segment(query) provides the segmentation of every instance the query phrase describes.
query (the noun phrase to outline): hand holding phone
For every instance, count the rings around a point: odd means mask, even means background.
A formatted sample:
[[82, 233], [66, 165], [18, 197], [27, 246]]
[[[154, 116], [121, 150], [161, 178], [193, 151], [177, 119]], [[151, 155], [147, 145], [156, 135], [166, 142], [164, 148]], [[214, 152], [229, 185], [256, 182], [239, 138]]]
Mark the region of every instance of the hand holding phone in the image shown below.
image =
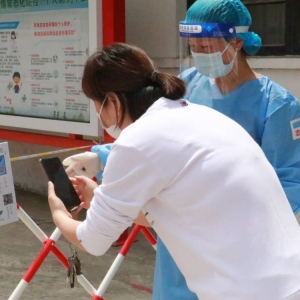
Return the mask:
[[92, 200], [94, 197], [94, 191], [98, 186], [98, 185], [94, 180], [90, 179], [85, 176], [76, 176], [76, 178], [72, 178], [71, 181], [76, 187], [77, 194], [80, 196], [81, 204], [81, 208], [89, 209], [90, 208], [90, 204]]
[[40, 159], [40, 162], [43, 167], [48, 178], [52, 182], [54, 186], [56, 195], [61, 199], [65, 206], [69, 211], [73, 211], [78, 207], [81, 202], [79, 197], [76, 192], [69, 178], [64, 169], [63, 165], [58, 157], [52, 157], [50, 158]]

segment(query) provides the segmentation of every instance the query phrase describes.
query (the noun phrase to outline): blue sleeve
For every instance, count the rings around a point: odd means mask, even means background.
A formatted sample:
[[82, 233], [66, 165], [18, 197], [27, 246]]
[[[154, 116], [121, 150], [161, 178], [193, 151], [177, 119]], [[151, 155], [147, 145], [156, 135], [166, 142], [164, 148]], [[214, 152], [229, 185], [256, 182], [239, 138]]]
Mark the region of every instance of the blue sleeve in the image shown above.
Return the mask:
[[[108, 156], [110, 153], [110, 151], [112, 144], [105, 144], [103, 145], [98, 145], [94, 146], [91, 148], [91, 152], [99, 154], [98, 155], [98, 157], [103, 167], [104, 168], [106, 164]], [[97, 174], [96, 177], [98, 180], [102, 180], [103, 172], [103, 170]]]
[[274, 168], [277, 174], [288, 199], [295, 214], [300, 210], [300, 108], [298, 100], [294, 98], [291, 94], [285, 91], [285, 97], [278, 98], [280, 97], [275, 92], [275, 98], [270, 97], [270, 101], [262, 139], [262, 144], [261, 146], [267, 158]]

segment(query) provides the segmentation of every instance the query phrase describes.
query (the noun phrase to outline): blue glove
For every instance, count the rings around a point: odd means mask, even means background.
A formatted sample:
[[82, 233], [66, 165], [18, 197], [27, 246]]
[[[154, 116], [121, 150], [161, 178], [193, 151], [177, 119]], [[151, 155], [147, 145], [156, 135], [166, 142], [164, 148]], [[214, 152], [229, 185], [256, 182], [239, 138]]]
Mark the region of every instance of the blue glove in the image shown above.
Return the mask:
[[102, 170], [94, 176], [99, 180], [102, 180], [103, 172], [105, 170], [103, 170], [106, 164], [108, 156], [110, 153], [111, 145], [113, 144], [106, 144], [102, 145], [99, 145], [93, 146], [90, 151], [97, 154], [102, 166]]

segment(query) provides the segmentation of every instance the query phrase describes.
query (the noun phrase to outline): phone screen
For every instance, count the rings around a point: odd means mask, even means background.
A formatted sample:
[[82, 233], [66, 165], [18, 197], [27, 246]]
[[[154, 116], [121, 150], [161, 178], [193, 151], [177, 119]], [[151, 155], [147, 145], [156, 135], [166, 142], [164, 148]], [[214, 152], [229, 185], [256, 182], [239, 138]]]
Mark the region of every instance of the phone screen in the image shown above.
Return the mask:
[[80, 204], [81, 202], [69, 178], [64, 169], [63, 165], [58, 157], [51, 157], [53, 158], [39, 159], [45, 171], [48, 178], [54, 185], [56, 194], [62, 201], [66, 207], [70, 207], [75, 206]]

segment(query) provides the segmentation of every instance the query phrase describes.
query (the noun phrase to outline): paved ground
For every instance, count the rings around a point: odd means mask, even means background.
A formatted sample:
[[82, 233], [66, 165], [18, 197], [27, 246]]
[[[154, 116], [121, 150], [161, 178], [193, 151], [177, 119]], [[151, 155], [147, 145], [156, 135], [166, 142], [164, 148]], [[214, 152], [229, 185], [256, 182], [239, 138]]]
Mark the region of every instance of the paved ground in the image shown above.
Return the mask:
[[[7, 300], [39, 252], [42, 248], [42, 244], [24, 224], [21, 220], [15, 223], [3, 226], [0, 229], [0, 300]], [[155, 251], [142, 235], [138, 234], [138, 242], [134, 243], [110, 285], [104, 295], [105, 300], [150, 300], [153, 276], [155, 255]], [[90, 295], [79, 285], [72, 289], [65, 287], [66, 277], [66, 271], [63, 267], [51, 253], [46, 259], [32, 280], [20, 299], [34, 300], [43, 299], [47, 300], [56, 299], [93, 299]], [[26, 212], [39, 226], [48, 236], [52, 233], [55, 228], [51, 218], [46, 197], [22, 191], [16, 191], [17, 201]], [[97, 289], [102, 281], [113, 261], [116, 257], [120, 248], [110, 248], [108, 252], [102, 257], [94, 257], [81, 251], [78, 251], [80, 259], [82, 263], [82, 270], [84, 275], [93, 286]], [[62, 236], [56, 245], [68, 256], [70, 253], [69, 245]], [[79, 217], [83, 218], [84, 214]]]

